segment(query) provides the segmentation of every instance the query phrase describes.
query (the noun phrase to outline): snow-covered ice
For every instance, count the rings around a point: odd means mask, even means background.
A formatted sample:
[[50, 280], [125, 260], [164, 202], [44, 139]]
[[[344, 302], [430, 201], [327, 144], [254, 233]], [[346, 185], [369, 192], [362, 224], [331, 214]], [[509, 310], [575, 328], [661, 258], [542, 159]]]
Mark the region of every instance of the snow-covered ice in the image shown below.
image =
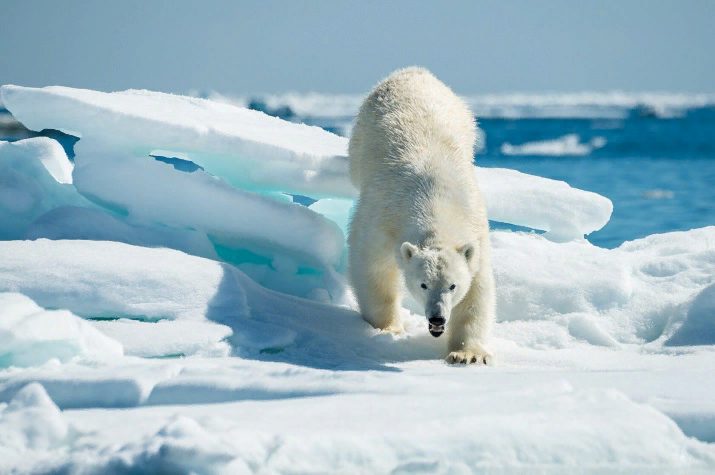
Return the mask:
[[[9, 110], [31, 130], [57, 129], [83, 138], [75, 146], [75, 184], [80, 192], [103, 203], [109, 203], [133, 216], [172, 226], [188, 226], [238, 241], [271, 241], [295, 252], [313, 253], [322, 262], [334, 263], [340, 254], [337, 243], [341, 237], [311, 212], [274, 199], [276, 193], [304, 194], [313, 198], [352, 199], [356, 193], [347, 176], [347, 140], [317, 128], [286, 122], [259, 112], [205, 100], [145, 91], [107, 93], [60, 87], [36, 88], [2, 86], [2, 96]], [[566, 188], [564, 184], [511, 171], [477, 169], [489, 179], [482, 181], [491, 219], [532, 228], [531, 216], [545, 213], [542, 203], [547, 200], [559, 207], [550, 220], [551, 227], [535, 227], [568, 238], [582, 237], [606, 224], [612, 208], [609, 200], [581, 190], [571, 189], [566, 193], [552, 191], [554, 187]], [[167, 164], [148, 159], [158, 153], [189, 160], [204, 168], [193, 173], [182, 173]], [[223, 220], [226, 213], [243, 216], [241, 220]], [[313, 236], [321, 236], [317, 242], [305, 235], [309, 227]], [[225, 183], [253, 192], [249, 193], [229, 187]], [[276, 221], [262, 219], [268, 215], [279, 217]], [[567, 216], [559, 212], [564, 209], [570, 210]], [[512, 199], [507, 203], [503, 198], [506, 194]]]
[[569, 335], [596, 345], [616, 346], [620, 343], [662, 343], [669, 339], [682, 345], [714, 344], [713, 331], [692, 331], [693, 327], [702, 327], [707, 311], [712, 305], [710, 286], [715, 282], [715, 226], [684, 232], [673, 232], [628, 242], [613, 250], [601, 249], [586, 242], [554, 243], [535, 235], [493, 232], [495, 272], [497, 278], [499, 315], [506, 327], [513, 327], [509, 338], [525, 338], [546, 346], [560, 347]]
[[77, 356], [89, 358], [111, 358], [120, 356], [124, 353], [121, 344], [94, 328], [88, 322], [65, 310], [48, 311], [39, 307], [30, 298], [18, 293], [0, 293], [0, 368], [11, 366], [36, 366], [52, 359], [56, 359], [65, 361]]
[[514, 224], [534, 229], [547, 231], [546, 238], [558, 241], [567, 241], [580, 238], [605, 226], [610, 218], [613, 210], [613, 205], [609, 199], [595, 193], [573, 188], [565, 182], [535, 176], [508, 169], [488, 168], [476, 168], [477, 178], [486, 198], [490, 220]]
[[62, 450], [71, 439], [71, 428], [61, 412], [49, 397], [41, 385], [34, 383], [26, 386], [16, 394], [9, 404], [0, 405], [0, 468], [7, 473], [19, 473], [37, 470], [41, 467], [37, 460], [46, 457], [47, 453]]
[[11, 143], [0, 141], [0, 239], [13, 239], [22, 238], [27, 227], [44, 213], [58, 206], [85, 206], [89, 204], [72, 186], [72, 166], [60, 144], [52, 139], [41, 137]]
[[[608, 252], [583, 242], [557, 244], [533, 234], [494, 232], [494, 241], [501, 321], [496, 327], [499, 368], [449, 368], [437, 359], [441, 346], [426, 333], [420, 317], [406, 313], [408, 333], [399, 339], [371, 331], [354, 311], [265, 290], [232, 266], [166, 249], [150, 249], [113, 242], [48, 241], [0, 243], [0, 256], [20, 256], [0, 269], [0, 289], [16, 289], [52, 308], [61, 303], [82, 315], [124, 316], [125, 320], [95, 321], [94, 327], [123, 343], [128, 356], [87, 366], [79, 362], [0, 372], [0, 398], [9, 401], [27, 384], [39, 381], [63, 411], [62, 416], [91, 446], [67, 444], [55, 460], [77, 468], [92, 460], [97, 472], [119, 464], [150, 470], [159, 467], [186, 467], [193, 462], [165, 447], [190, 447], [202, 465], [199, 471], [229, 470], [244, 464], [281, 472], [288, 464], [321, 470], [389, 471], [406, 464], [426, 464], [452, 470], [484, 467], [575, 466], [579, 463], [601, 470], [625, 465], [698, 469], [715, 463], [715, 452], [708, 444], [685, 437], [679, 425], [706, 441], [715, 435], [706, 423], [715, 413], [708, 376], [715, 359], [713, 347], [672, 349], [662, 344], [688, 325], [702, 325], [701, 294], [710, 294], [715, 274], [715, 228], [651, 237]], [[193, 429], [180, 432], [179, 440], [162, 436], [178, 419]], [[267, 463], [261, 456], [278, 441], [280, 457]], [[468, 436], [474, 426], [490, 428], [487, 440]], [[363, 436], [374, 432], [381, 444], [377, 453]], [[65, 277], [55, 288], [44, 285], [60, 273]], [[138, 407], [117, 418], [114, 407]], [[37, 458], [44, 463], [56, 457], [48, 452]], [[143, 362], [135, 356], [164, 356]], [[702, 344], [706, 342], [686, 339], [679, 344]], [[121, 429], [130, 416], [132, 430]], [[648, 430], [647, 445], [638, 437]], [[218, 446], [223, 456], [213, 459]], [[116, 452], [118, 434], [122, 449]]]
[[[319, 129], [290, 123], [233, 105], [146, 91], [107, 93], [55, 87], [39, 89], [4, 86], [1, 94], [8, 109], [30, 129], [54, 128], [78, 136], [72, 163], [60, 145], [45, 137], [0, 145], [0, 408], [0, 473], [283, 473], [666, 472], [708, 473], [715, 469], [715, 385], [711, 375], [715, 362], [715, 227], [649, 236], [608, 251], [582, 239], [608, 222], [613, 207], [609, 199], [560, 182], [504, 169], [475, 168], [492, 220], [547, 232], [492, 232], [499, 312], [493, 345], [498, 364], [494, 367], [450, 367], [443, 362], [443, 342], [428, 335], [423, 317], [403, 308], [406, 332], [398, 337], [374, 331], [360, 318], [344, 277], [345, 235], [355, 193], [346, 176], [346, 140]], [[306, 207], [292, 202], [294, 193], [316, 200]], [[679, 108], [675, 97], [663, 107]], [[335, 108], [351, 106], [349, 97]]]
[[[55, 129], [82, 138], [81, 149], [87, 149], [91, 143], [93, 151], [113, 151], [121, 155], [112, 159], [122, 160], [135, 156], [144, 158], [158, 150], [179, 152], [216, 176], [220, 176], [230, 184], [244, 189], [277, 191], [303, 194], [322, 193], [330, 195], [343, 193], [346, 143], [344, 139], [319, 128], [286, 122], [259, 112], [205, 100], [148, 91], [132, 90], [108, 94], [96, 91], [60, 87], [30, 88], [15, 86], [2, 86], [2, 98], [6, 106], [19, 121], [32, 130]], [[98, 161], [103, 157], [87, 157]], [[337, 161], [334, 156], [344, 156]]]

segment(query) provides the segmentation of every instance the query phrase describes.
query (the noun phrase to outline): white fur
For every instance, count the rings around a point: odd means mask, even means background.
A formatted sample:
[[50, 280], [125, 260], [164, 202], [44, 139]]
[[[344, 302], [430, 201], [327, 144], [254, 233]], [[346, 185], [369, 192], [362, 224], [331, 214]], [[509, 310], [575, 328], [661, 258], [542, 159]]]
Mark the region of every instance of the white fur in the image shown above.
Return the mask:
[[396, 71], [376, 87], [361, 105], [349, 146], [351, 180], [361, 192], [350, 227], [350, 276], [364, 319], [377, 328], [398, 333], [402, 328], [399, 317], [401, 277], [412, 295], [424, 305], [426, 318], [439, 314], [447, 319], [446, 331], [449, 362], [488, 362], [491, 357], [485, 346], [495, 315], [494, 285], [485, 205], [476, 181], [472, 162], [476, 135], [475, 119], [466, 105], [446, 86], [425, 69], [412, 67]]

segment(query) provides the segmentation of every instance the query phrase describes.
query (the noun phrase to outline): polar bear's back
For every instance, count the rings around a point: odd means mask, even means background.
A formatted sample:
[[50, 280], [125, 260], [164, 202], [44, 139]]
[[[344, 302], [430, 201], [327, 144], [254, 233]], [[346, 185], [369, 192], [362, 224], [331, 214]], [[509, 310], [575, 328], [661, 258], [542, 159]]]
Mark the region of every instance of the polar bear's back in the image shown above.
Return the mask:
[[473, 115], [461, 99], [426, 69], [413, 67], [397, 71], [377, 85], [362, 104], [352, 134], [349, 147], [351, 180], [358, 189], [373, 176], [394, 173], [396, 168], [404, 167], [412, 169], [428, 165], [432, 160], [449, 161], [452, 166], [472, 166], [473, 154], [476, 137], [476, 128]]

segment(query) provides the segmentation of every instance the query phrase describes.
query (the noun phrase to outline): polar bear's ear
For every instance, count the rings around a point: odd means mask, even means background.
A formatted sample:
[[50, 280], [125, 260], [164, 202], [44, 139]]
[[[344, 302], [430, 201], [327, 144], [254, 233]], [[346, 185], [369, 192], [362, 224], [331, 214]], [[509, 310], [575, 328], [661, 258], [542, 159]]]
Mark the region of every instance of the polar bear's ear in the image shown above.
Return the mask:
[[401, 244], [400, 250], [402, 258], [406, 261], [408, 261], [418, 252], [418, 248], [412, 244], [406, 241]]
[[471, 262], [474, 256], [475, 252], [475, 248], [473, 244], [469, 243], [464, 245], [458, 249], [458, 252], [463, 255], [468, 263]]

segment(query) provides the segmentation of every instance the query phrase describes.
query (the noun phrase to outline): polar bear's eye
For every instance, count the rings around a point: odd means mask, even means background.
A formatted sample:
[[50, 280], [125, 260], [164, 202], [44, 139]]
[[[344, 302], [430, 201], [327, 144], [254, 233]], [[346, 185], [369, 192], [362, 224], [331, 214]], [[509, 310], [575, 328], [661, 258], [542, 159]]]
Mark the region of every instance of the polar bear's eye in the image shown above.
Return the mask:
[[449, 288], [450, 291], [454, 291], [456, 287], [456, 284], [452, 284]]
[[426, 289], [428, 288], [426, 284], [424, 283], [422, 283], [421, 286], [422, 289]]

